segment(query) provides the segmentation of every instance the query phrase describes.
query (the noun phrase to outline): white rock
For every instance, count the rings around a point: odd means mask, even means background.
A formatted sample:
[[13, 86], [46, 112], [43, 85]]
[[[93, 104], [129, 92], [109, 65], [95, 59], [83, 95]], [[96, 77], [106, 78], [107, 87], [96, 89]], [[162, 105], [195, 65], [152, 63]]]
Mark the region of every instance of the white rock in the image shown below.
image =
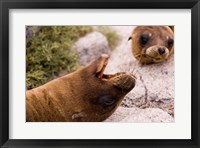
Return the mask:
[[98, 32], [93, 32], [86, 35], [87, 36], [82, 37], [75, 43], [75, 47], [74, 48], [78, 53], [79, 57], [79, 61], [81, 65], [85, 65], [89, 63], [93, 60], [100, 56], [102, 54], [106, 54], [110, 55], [111, 51], [110, 51], [107, 39], [106, 40], [105, 36]]
[[131, 108], [119, 107], [115, 112], [114, 114], [113, 114], [107, 119], [103, 122], [133, 122], [137, 123], [152, 122], [174, 122], [174, 120], [172, 116], [171, 116], [166, 112], [158, 108], [150, 108], [142, 109], [135, 107]]

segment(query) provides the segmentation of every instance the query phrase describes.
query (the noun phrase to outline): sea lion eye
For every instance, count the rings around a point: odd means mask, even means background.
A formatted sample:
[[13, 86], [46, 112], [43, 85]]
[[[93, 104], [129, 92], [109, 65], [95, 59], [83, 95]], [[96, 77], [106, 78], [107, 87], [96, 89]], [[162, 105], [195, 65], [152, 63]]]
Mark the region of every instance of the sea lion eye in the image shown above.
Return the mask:
[[99, 103], [104, 106], [110, 106], [114, 104], [115, 103], [115, 99], [110, 95], [103, 95], [105, 96], [101, 96], [99, 99]]
[[140, 42], [143, 46], [144, 45], [149, 41], [150, 36], [149, 35], [151, 34], [147, 33], [143, 33], [140, 38]]
[[173, 46], [174, 40], [170, 38], [168, 38], [167, 43], [168, 48], [171, 48]]

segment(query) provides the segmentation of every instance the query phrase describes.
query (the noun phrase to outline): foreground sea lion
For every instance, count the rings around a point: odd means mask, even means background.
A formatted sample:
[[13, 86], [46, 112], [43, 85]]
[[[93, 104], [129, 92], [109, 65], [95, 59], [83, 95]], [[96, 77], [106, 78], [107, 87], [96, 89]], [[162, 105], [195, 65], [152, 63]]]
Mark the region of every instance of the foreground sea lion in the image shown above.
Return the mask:
[[88, 122], [91, 121], [95, 122], [104, 120], [112, 114], [120, 104], [123, 98], [128, 92], [134, 88], [135, 84], [135, 78], [132, 74], [124, 73], [118, 73], [110, 75], [103, 74], [105, 68], [108, 62], [108, 55], [101, 55], [99, 58], [87, 66], [65, 76], [58, 78], [47, 83], [41, 86], [31, 90], [26, 91], [26, 122], [63, 122], [84, 121]]
[[132, 35], [129, 39], [132, 39], [132, 52], [134, 56], [139, 62], [144, 63], [154, 63], [161, 62], [167, 59], [174, 51], [174, 27], [172, 26], [138, 26], [133, 30]]

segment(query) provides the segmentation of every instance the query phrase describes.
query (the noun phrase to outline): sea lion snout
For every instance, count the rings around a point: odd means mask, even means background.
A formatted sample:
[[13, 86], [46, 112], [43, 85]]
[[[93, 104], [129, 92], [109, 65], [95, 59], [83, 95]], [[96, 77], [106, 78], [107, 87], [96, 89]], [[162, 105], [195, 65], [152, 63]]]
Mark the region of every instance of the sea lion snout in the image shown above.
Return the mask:
[[149, 46], [151, 47], [147, 48], [144, 55], [146, 55], [146, 58], [151, 58], [153, 62], [160, 62], [167, 59], [169, 55], [169, 51], [170, 52], [168, 48], [164, 46], [156, 45], [152, 46]]
[[96, 65], [96, 69], [95, 76], [104, 82], [106, 82], [110, 83], [114, 86], [118, 88], [124, 92], [128, 92], [132, 89], [134, 88], [135, 84], [135, 78], [136, 78], [133, 74], [129, 73], [121, 72], [114, 74], [104, 74], [104, 71], [108, 63], [109, 57], [108, 55], [104, 54], [102, 54], [98, 59], [89, 65], [89, 67], [92, 66]]
[[174, 32], [174, 27], [172, 26], [137, 26], [133, 31], [132, 36], [128, 39], [132, 39], [132, 52], [134, 56], [139, 62], [144, 63], [154, 63], [161, 62], [167, 59], [174, 51], [174, 35], [173, 30]]
[[112, 77], [110, 81], [113, 83], [114, 86], [118, 87], [121, 91], [125, 93], [130, 91], [131, 90], [135, 87], [136, 79], [135, 81], [135, 76], [131, 74], [127, 73], [128, 74], [122, 74], [113, 78]]

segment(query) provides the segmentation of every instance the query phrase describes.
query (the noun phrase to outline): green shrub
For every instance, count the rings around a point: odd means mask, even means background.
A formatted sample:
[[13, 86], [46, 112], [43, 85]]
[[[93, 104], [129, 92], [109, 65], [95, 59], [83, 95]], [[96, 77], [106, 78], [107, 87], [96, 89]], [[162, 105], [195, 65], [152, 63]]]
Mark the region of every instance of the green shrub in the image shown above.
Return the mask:
[[109, 46], [111, 49], [112, 50], [116, 47], [120, 39], [120, 38], [116, 32], [115, 30], [108, 26], [99, 26], [97, 29], [97, 31], [101, 32], [106, 38], [108, 42]]
[[92, 28], [88, 26], [44, 26], [46, 27], [41, 27], [40, 31], [29, 41], [27, 42], [26, 49], [26, 87], [27, 89], [31, 89], [39, 86], [49, 81], [55, 77], [59, 72], [65, 71], [69, 73], [77, 69], [79, 65], [77, 58], [78, 58], [77, 53], [74, 51], [70, 50], [70, 49], [75, 41], [80, 37], [86, 34], [87, 33], [92, 31]]

